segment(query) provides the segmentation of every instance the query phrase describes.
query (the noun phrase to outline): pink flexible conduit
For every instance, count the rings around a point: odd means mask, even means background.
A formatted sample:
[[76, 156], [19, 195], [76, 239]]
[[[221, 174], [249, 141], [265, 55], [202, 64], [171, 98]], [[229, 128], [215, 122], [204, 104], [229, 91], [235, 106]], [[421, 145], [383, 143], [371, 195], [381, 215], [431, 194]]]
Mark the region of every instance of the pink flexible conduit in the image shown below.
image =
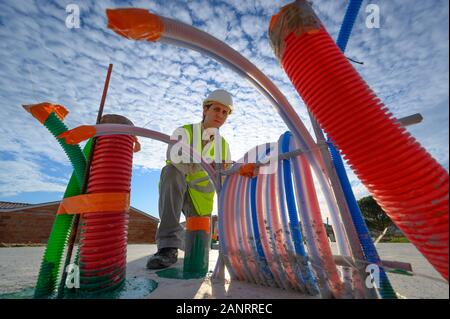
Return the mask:
[[229, 213], [225, 215], [226, 217], [227, 233], [227, 237], [229, 245], [229, 257], [232, 265], [236, 272], [237, 276], [239, 280], [248, 280], [248, 276], [247, 278], [245, 272], [242, 262], [242, 256], [243, 252], [239, 250], [237, 243], [237, 239], [235, 225], [234, 220], [236, 212], [235, 205], [236, 207], [236, 190], [237, 176], [233, 176], [235, 177], [230, 180], [230, 188], [231, 190], [225, 203], [225, 208]]
[[250, 237], [248, 231], [246, 216], [247, 207], [250, 203], [244, 200], [247, 196], [250, 186], [247, 179], [243, 177], [238, 175], [238, 186], [236, 189], [236, 201], [239, 207], [239, 210], [236, 210], [234, 221], [237, 227], [236, 228], [237, 233], [242, 234], [237, 236], [236, 235], [239, 247], [243, 253], [242, 256], [243, 265], [249, 275], [249, 280], [247, 281], [257, 284], [261, 282], [261, 278], [259, 276], [258, 266], [256, 261], [253, 256], [251, 247], [250, 246]]
[[[311, 261], [317, 269], [316, 272], [318, 277], [321, 281], [323, 286], [327, 285], [329, 290], [322, 288], [322, 293], [326, 298], [330, 297], [329, 292], [337, 298], [342, 298], [346, 295], [345, 288], [341, 280], [334, 261], [331, 249], [323, 223], [318, 200], [309, 164], [304, 156], [300, 156], [292, 159], [292, 162], [295, 167], [294, 182], [298, 191], [296, 194], [299, 213], [303, 221], [303, 229], [308, 239], [307, 244], [311, 257]], [[295, 145], [291, 145], [292, 149], [295, 149]], [[347, 298], [350, 294], [350, 291], [348, 291]], [[304, 203], [304, 207], [299, 203]]]
[[357, 175], [387, 214], [443, 277], [448, 280], [449, 254], [448, 186], [449, 180], [448, 172], [437, 163], [404, 128], [400, 126], [348, 61], [323, 27], [313, 32], [287, 33], [283, 41], [285, 48], [280, 59], [284, 69], [307, 106], [321, 126], [337, 146]]
[[255, 264], [250, 263], [250, 249], [248, 241], [247, 236], [245, 225], [245, 209], [246, 201], [241, 199], [245, 197], [246, 191], [246, 187], [247, 183], [243, 182], [244, 178], [241, 176], [237, 176], [238, 178], [235, 197], [235, 204], [237, 208], [235, 211], [234, 222], [236, 234], [242, 234], [242, 236], [236, 236], [237, 244], [238, 248], [240, 252], [240, 259], [248, 281], [250, 282], [257, 283], [257, 281], [254, 276], [256, 275], [256, 269]]
[[285, 289], [288, 287], [285, 281], [284, 274], [280, 268], [279, 264], [270, 248], [270, 245], [268, 237], [267, 230], [269, 226], [265, 217], [267, 213], [266, 200], [265, 202], [266, 195], [265, 193], [267, 180], [266, 182], [267, 175], [261, 174], [258, 179], [257, 184], [256, 191], [257, 219], [262, 245], [267, 262], [270, 269], [274, 277], [277, 286]]
[[294, 289], [298, 289], [303, 292], [305, 291], [304, 287], [300, 284], [295, 275], [291, 264], [289, 261], [290, 257], [285, 247], [286, 240], [283, 231], [280, 219], [280, 214], [278, 190], [278, 186], [276, 182], [277, 175], [275, 174], [265, 175], [268, 178], [266, 194], [266, 202], [265, 206], [269, 209], [266, 212], [268, 221], [270, 218], [269, 226], [266, 230], [271, 240], [272, 253], [277, 257], [277, 262], [280, 266], [281, 270], [279, 271], [282, 273], [289, 284], [290, 288]]

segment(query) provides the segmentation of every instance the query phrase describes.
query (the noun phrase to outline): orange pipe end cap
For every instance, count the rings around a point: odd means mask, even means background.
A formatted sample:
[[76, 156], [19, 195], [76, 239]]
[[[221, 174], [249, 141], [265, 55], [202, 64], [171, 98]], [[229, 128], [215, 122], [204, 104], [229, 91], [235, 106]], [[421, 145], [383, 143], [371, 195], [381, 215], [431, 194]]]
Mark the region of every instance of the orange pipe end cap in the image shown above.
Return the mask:
[[111, 29], [118, 34], [126, 38], [136, 40], [141, 40], [156, 41], [160, 38], [163, 31], [163, 24], [161, 20], [158, 16], [151, 13], [147, 9], [133, 8], [124, 8], [120, 9], [107, 9], [106, 12], [108, 19], [108, 23], [107, 27]]
[[64, 139], [66, 143], [71, 145], [75, 145], [83, 141], [95, 136], [96, 132], [96, 130], [94, 126], [87, 125], [83, 125], [70, 130], [69, 130], [63, 133], [58, 136], [59, 139]]
[[26, 111], [32, 114], [32, 116], [39, 120], [43, 125], [51, 113], [55, 113], [58, 118], [62, 120], [66, 117], [69, 112], [64, 106], [57, 104], [53, 104], [46, 102], [26, 105], [22, 105]]

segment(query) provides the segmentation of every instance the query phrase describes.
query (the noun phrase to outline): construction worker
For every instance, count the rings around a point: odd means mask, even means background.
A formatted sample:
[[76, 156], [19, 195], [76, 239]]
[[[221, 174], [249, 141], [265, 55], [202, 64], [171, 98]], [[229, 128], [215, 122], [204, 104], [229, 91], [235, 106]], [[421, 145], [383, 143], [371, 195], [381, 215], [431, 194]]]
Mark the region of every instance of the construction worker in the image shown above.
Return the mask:
[[[210, 216], [212, 211], [215, 191], [211, 181], [207, 178], [207, 174], [198, 163], [193, 163], [191, 157], [184, 155], [180, 155], [174, 145], [169, 145], [166, 156], [166, 165], [161, 172], [159, 190], [159, 207], [160, 223], [156, 236], [158, 250], [156, 254], [150, 257], [147, 263], [147, 269], [159, 269], [168, 267], [177, 261], [178, 249], [184, 249], [183, 228], [180, 224], [181, 210], [186, 217], [205, 216]], [[177, 137], [197, 151], [199, 155], [211, 162], [216, 158], [220, 158], [222, 168], [226, 168], [231, 162], [231, 158], [228, 144], [223, 137], [217, 134], [219, 129], [225, 122], [233, 110], [232, 95], [224, 90], [214, 90], [203, 102], [203, 118], [200, 123], [184, 125], [176, 130], [171, 137]], [[219, 154], [216, 149], [216, 145], [220, 145]], [[220, 143], [216, 142], [220, 139]]]

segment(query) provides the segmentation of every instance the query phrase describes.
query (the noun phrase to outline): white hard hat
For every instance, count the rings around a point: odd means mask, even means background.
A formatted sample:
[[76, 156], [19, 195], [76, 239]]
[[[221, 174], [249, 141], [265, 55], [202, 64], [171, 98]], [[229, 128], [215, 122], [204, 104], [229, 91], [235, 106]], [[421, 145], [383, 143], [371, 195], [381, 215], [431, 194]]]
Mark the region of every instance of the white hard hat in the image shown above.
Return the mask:
[[203, 106], [204, 106], [212, 102], [217, 102], [230, 108], [230, 114], [233, 110], [233, 104], [232, 97], [230, 93], [224, 90], [220, 89], [219, 89], [210, 93], [207, 98], [203, 101]]

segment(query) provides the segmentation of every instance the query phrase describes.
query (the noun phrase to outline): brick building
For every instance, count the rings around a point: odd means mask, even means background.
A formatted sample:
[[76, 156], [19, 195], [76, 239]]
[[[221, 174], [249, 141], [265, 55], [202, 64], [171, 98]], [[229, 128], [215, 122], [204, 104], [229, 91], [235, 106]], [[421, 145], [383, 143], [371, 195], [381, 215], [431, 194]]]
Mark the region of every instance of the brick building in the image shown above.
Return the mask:
[[[46, 244], [59, 206], [59, 201], [36, 204], [13, 203], [0, 201], [0, 244]], [[128, 236], [128, 243], [131, 244], [155, 243], [156, 231], [158, 226], [159, 220], [131, 206], [129, 213]]]

